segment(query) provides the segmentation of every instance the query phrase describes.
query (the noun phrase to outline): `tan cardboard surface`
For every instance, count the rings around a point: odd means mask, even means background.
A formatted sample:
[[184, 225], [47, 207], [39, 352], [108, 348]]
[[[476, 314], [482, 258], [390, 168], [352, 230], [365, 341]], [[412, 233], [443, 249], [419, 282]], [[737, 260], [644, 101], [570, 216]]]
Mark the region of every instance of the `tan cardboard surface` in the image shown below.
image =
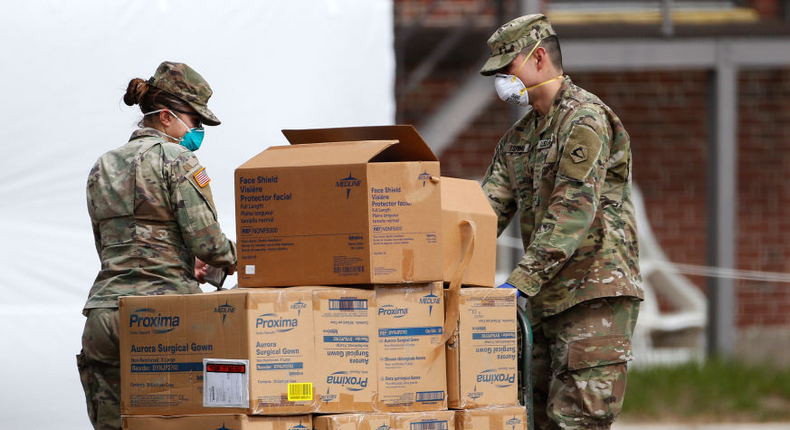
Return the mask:
[[358, 414], [317, 415], [313, 419], [313, 428], [316, 430], [379, 430], [388, 429], [390, 425], [390, 414], [382, 413], [362, 413]]
[[392, 412], [421, 411], [447, 409], [445, 348], [441, 341], [444, 316], [442, 282], [426, 284], [412, 284], [397, 286], [375, 286], [378, 309], [378, 396], [375, 407], [377, 411]]
[[439, 161], [413, 126], [409, 125], [393, 125], [389, 126], [378, 126], [296, 130], [283, 130], [283, 133], [292, 145], [296, 145], [308, 143], [348, 141], [379, 140], [397, 139], [400, 145], [390, 147], [387, 151], [386, 157], [387, 161], [414, 161], [418, 160]]
[[456, 425], [456, 430], [477, 430], [481, 429], [492, 430], [527, 430], [528, 425], [527, 421], [526, 408], [523, 406], [512, 406], [508, 407], [496, 407], [460, 410], [455, 411]]
[[459, 299], [459, 320], [456, 332], [447, 345], [448, 395], [448, 404], [450, 408], [456, 409], [477, 408], [485, 406], [506, 406], [518, 404], [518, 393], [517, 376], [518, 372], [517, 349], [516, 293], [514, 289], [461, 288]]
[[[120, 300], [122, 413], [159, 415], [219, 413], [294, 414], [313, 412], [318, 406], [317, 396], [309, 399], [299, 399], [300, 390], [311, 390], [315, 381], [314, 369], [313, 314], [310, 310], [311, 296], [309, 292], [280, 289], [257, 289], [253, 290], [234, 290], [205, 294], [125, 297]], [[242, 373], [209, 373], [209, 382], [204, 379], [204, 359], [231, 359], [248, 361], [246, 368], [249, 382], [244, 386]], [[249, 390], [248, 401], [244, 407], [237, 400], [234, 407], [204, 407], [204, 386], [209, 384], [205, 394], [214, 402], [224, 399], [237, 399], [236, 394]], [[217, 381], [226, 380], [228, 385], [217, 385]]]
[[464, 250], [462, 245], [463, 221], [473, 221], [475, 225], [474, 251], [465, 275], [462, 279], [463, 285], [491, 287], [495, 286], [497, 225], [497, 219], [480, 186], [476, 181], [447, 177], [441, 177], [442, 197], [442, 216], [443, 232], [442, 236], [444, 255], [444, 282], [450, 282], [462, 259]]
[[442, 410], [444, 411], [430, 411], [403, 413], [370, 413], [314, 416], [313, 421], [313, 429], [318, 430], [425, 430], [451, 430], [455, 428], [455, 420], [454, 411]]
[[315, 332], [316, 366], [315, 393], [321, 399], [317, 413], [329, 413], [373, 411], [377, 390], [377, 358], [376, 301], [374, 289], [328, 287], [312, 289]]
[[409, 413], [400, 413], [392, 414], [391, 419], [390, 430], [455, 430], [455, 422], [454, 411], [448, 411], [432, 411]]
[[312, 426], [310, 415], [288, 416], [253, 416], [237, 414], [223, 414], [219, 415], [192, 415], [170, 416], [123, 416], [123, 430], [129, 430], [310, 430]]
[[387, 148], [399, 142], [396, 140], [368, 140], [361, 141], [322, 143], [314, 143], [309, 145], [287, 146], [274, 146], [262, 152], [240, 166], [244, 168], [267, 167], [298, 167], [347, 164], [365, 164]]
[[237, 241], [239, 251], [238, 278], [240, 287], [307, 285], [329, 285], [418, 282], [432, 282], [442, 278], [441, 235], [441, 191], [439, 185], [439, 162], [412, 127], [386, 127], [310, 130], [293, 130], [284, 132], [294, 145], [270, 148], [240, 166], [235, 172]]

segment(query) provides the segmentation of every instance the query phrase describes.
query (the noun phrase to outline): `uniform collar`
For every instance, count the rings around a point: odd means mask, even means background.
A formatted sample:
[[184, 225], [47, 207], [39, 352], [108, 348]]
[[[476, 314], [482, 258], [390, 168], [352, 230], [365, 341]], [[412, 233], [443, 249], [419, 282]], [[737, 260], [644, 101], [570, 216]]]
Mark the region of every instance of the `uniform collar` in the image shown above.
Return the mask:
[[147, 127], [143, 127], [138, 129], [134, 131], [130, 137], [129, 141], [136, 139], [144, 137], [158, 137], [163, 139], [168, 140], [167, 136], [165, 134], [154, 128]]
[[556, 93], [555, 98], [548, 112], [543, 117], [536, 115], [536, 129], [538, 136], [544, 133], [552, 122], [553, 117], [556, 113], [562, 101], [565, 97], [568, 90], [572, 84], [570, 77], [566, 75], [560, 87]]

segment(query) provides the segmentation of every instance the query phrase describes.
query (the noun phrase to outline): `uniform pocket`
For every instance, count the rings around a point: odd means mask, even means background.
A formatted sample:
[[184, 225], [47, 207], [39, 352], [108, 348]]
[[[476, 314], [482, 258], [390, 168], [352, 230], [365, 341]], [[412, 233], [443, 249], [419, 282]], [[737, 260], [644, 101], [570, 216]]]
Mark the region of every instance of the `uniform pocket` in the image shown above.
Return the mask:
[[599, 420], [613, 421], [619, 414], [622, 407], [626, 384], [627, 364], [632, 358], [631, 346], [629, 337], [620, 334], [601, 336], [569, 342], [568, 361], [568, 372], [565, 383], [564, 397], [560, 412], [565, 415], [587, 417]]

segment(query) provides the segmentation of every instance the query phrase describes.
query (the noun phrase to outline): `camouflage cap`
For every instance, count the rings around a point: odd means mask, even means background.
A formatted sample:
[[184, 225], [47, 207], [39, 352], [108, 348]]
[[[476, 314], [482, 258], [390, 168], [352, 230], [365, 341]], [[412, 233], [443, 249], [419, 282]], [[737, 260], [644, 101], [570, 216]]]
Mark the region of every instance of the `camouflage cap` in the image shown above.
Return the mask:
[[202, 122], [206, 125], [213, 126], [220, 125], [220, 120], [207, 108], [207, 102], [213, 93], [209, 85], [200, 74], [186, 64], [165, 61], [160, 64], [153, 77], [149, 79], [148, 83], [177, 97], [186, 102], [202, 117]]
[[491, 52], [491, 56], [480, 70], [481, 74], [487, 76], [493, 75], [498, 70], [508, 65], [522, 50], [547, 37], [556, 34], [545, 15], [541, 14], [532, 14], [519, 17], [503, 25], [493, 33], [487, 42]]

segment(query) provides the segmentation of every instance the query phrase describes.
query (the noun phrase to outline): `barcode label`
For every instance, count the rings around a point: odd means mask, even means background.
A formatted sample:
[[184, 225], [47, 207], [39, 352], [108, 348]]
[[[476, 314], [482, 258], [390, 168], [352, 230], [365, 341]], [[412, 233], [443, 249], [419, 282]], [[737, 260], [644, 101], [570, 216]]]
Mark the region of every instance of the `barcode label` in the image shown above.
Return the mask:
[[447, 430], [449, 427], [447, 421], [423, 421], [410, 424], [410, 430]]
[[329, 299], [329, 310], [338, 310], [342, 311], [347, 310], [368, 310], [368, 301], [363, 299]]
[[288, 396], [287, 394], [288, 401], [313, 401], [313, 388], [312, 383], [289, 383], [288, 386]]
[[430, 391], [426, 392], [416, 392], [416, 402], [429, 402], [440, 401], [444, 399], [444, 391]]
[[364, 266], [345, 266], [341, 267], [334, 267], [334, 273], [359, 273], [364, 272]]

